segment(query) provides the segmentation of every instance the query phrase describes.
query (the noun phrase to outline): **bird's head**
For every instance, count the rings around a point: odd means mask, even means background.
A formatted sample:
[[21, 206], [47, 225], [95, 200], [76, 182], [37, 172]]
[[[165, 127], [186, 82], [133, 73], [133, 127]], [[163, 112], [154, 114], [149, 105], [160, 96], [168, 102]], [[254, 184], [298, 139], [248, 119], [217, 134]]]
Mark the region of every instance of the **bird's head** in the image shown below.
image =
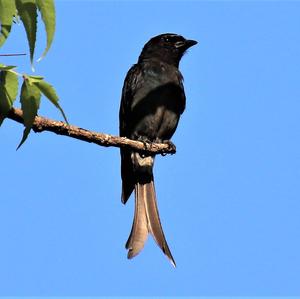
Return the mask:
[[180, 61], [186, 50], [197, 43], [198, 41], [185, 39], [183, 36], [171, 33], [166, 33], [154, 37], [149, 40], [145, 45], [139, 57], [139, 62], [148, 59], [157, 58], [164, 62], [178, 66]]

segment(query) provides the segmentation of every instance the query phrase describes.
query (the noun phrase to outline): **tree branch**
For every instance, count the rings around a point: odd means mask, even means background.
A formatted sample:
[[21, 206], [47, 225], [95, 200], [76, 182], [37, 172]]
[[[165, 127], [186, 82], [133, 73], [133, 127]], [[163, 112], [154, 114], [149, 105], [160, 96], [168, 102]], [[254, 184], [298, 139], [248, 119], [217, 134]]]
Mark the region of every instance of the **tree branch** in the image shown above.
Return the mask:
[[[90, 131], [76, 126], [66, 124], [65, 122], [48, 119], [40, 116], [36, 116], [34, 123], [32, 128], [34, 132], [39, 133], [45, 131], [53, 132], [57, 134], [81, 140], [87, 142], [97, 144], [97, 145], [109, 147], [110, 146], [122, 148], [128, 148], [140, 151], [145, 153], [160, 154], [174, 154], [176, 150], [175, 146], [171, 144], [155, 143], [144, 143], [139, 141], [133, 140], [123, 137], [115, 136], [107, 134]], [[23, 114], [22, 109], [12, 108], [9, 113], [7, 117], [8, 118], [20, 123], [24, 124]]]

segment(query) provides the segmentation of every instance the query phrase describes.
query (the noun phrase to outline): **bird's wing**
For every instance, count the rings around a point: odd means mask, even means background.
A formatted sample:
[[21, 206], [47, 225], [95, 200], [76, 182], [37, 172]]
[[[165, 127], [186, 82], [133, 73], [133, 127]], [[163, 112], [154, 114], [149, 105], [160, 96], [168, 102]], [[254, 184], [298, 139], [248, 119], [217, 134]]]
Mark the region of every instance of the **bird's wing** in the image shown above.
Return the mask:
[[134, 130], [133, 126], [135, 125], [142, 114], [138, 107], [140, 107], [142, 102], [145, 107], [144, 101], [139, 101], [143, 98], [149, 95], [154, 94], [156, 89], [165, 86], [169, 86], [169, 88], [165, 88], [164, 91], [165, 98], [168, 98], [175, 103], [180, 114], [185, 110], [185, 96], [183, 84], [183, 78], [181, 73], [176, 67], [161, 63], [161, 62], [154, 59], [153, 60], [146, 62], [133, 65], [128, 72], [125, 79], [122, 91], [121, 105], [119, 113], [120, 127], [119, 126], [120, 136], [131, 137]]
[[119, 128], [120, 136], [130, 137], [130, 129], [129, 124], [131, 123], [130, 119], [131, 115], [131, 108], [135, 93], [143, 83], [144, 79], [143, 79], [141, 67], [139, 64], [134, 64], [129, 70], [124, 81], [122, 92], [121, 103], [119, 113], [119, 124], [120, 124]]
[[[129, 137], [130, 139], [132, 121], [131, 120], [132, 103], [136, 92], [143, 83], [142, 72], [140, 65], [136, 64], [131, 67], [126, 76], [123, 87], [122, 92], [121, 103], [119, 113], [119, 128], [120, 136]], [[134, 188], [135, 183], [134, 176], [133, 167], [131, 159], [131, 152], [126, 149], [121, 149], [121, 165], [122, 187], [122, 202], [125, 204], [130, 196]]]

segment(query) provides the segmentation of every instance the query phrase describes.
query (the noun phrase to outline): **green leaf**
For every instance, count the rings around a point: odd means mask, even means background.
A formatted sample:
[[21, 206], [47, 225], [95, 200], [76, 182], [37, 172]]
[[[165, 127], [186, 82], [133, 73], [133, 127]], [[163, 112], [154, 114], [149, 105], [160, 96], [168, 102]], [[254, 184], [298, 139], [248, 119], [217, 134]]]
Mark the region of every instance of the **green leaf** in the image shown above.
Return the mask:
[[39, 80], [43, 80], [45, 78], [41, 76], [36, 76], [30, 75], [29, 77], [33, 79]]
[[44, 23], [46, 32], [47, 34], [47, 43], [46, 48], [41, 56], [38, 61], [42, 59], [47, 53], [52, 43], [54, 36], [56, 23], [55, 22], [55, 8], [54, 1], [52, 0], [36, 0], [36, 4], [38, 8], [41, 13], [42, 19]]
[[41, 92], [59, 109], [63, 116], [63, 117], [67, 124], [68, 122], [66, 116], [63, 110], [59, 104], [58, 102], [59, 100], [58, 96], [53, 86], [43, 80], [36, 80], [38, 81], [33, 81], [33, 84], [37, 87], [38, 87]]
[[27, 36], [28, 43], [29, 43], [30, 57], [31, 65], [33, 61], [33, 59], [36, 39], [37, 23], [37, 9], [36, 5], [35, 0], [15, 0], [18, 13], [25, 28], [25, 29]]
[[12, 72], [8, 71], [0, 71], [0, 126], [5, 118], [12, 107], [17, 95], [18, 91], [18, 78], [16, 74]]
[[24, 143], [28, 136], [32, 127], [36, 115], [39, 108], [40, 103], [41, 93], [39, 89], [35, 86], [28, 83], [27, 80], [24, 80], [22, 85], [20, 99], [21, 103], [21, 107], [23, 111], [23, 115], [25, 128], [24, 130], [22, 139], [20, 143], [17, 148], [18, 150], [23, 143]]
[[35, 84], [33, 83], [38, 82], [44, 79], [42, 76], [38, 76], [26, 75], [26, 79], [27, 78], [29, 83], [31, 84]]
[[0, 65], [0, 70], [10, 70], [15, 68], [17, 66], [8, 66], [1, 64]]
[[0, 38], [0, 47], [3, 45], [10, 33], [13, 20], [13, 16], [16, 14], [16, 10], [15, 1], [9, 0], [0, 0], [0, 21], [1, 25]]
[[13, 72], [7, 71], [6, 73], [5, 86], [8, 95], [12, 104], [15, 100], [18, 92], [18, 75]]

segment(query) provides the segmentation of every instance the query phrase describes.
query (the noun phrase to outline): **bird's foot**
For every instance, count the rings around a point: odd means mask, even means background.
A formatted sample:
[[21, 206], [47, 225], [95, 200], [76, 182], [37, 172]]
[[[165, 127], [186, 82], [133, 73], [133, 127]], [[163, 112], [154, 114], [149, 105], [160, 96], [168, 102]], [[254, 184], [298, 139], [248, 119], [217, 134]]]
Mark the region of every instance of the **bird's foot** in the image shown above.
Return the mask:
[[[147, 151], [151, 149], [152, 145], [153, 142], [151, 140], [144, 136], [136, 136], [135, 140], [142, 142], [144, 145], [144, 150]], [[144, 157], [149, 156], [144, 153], [140, 153], [140, 155], [142, 158], [146, 158]]]
[[[168, 147], [174, 154], [176, 151], [176, 147], [174, 143], [172, 141], [168, 140], [164, 140], [160, 142], [169, 146]], [[163, 153], [160, 155], [164, 156], [168, 154], [167, 153]]]

